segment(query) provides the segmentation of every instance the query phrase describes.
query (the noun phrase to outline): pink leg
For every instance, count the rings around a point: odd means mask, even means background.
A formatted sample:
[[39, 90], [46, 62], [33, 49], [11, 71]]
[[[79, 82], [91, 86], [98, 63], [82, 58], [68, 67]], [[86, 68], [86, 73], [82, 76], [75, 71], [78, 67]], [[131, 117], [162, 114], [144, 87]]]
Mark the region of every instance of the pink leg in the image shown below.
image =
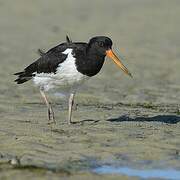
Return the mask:
[[47, 114], [49, 122], [50, 125], [51, 121], [50, 123], [51, 120], [55, 125], [56, 123], [54, 116], [54, 113], [52, 107], [47, 98], [44, 92], [45, 91], [40, 90], [40, 92], [47, 106], [48, 112], [47, 110], [48, 113]]

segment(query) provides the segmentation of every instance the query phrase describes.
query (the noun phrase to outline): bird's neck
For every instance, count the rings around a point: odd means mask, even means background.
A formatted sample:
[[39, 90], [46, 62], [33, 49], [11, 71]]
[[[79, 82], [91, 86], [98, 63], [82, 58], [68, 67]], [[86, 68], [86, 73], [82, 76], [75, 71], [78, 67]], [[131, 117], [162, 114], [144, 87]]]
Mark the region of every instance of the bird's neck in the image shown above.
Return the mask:
[[103, 65], [105, 59], [105, 55], [102, 55], [98, 53], [95, 49], [90, 48], [86, 51], [85, 55], [76, 59], [77, 70], [81, 73], [90, 77], [96, 75], [101, 69]]

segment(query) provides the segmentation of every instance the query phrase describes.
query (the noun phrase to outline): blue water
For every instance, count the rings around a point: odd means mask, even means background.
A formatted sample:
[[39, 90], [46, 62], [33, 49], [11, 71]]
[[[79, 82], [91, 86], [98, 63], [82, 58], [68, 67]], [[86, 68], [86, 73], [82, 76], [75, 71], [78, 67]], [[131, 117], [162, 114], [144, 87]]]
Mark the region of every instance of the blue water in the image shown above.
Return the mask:
[[134, 169], [127, 167], [120, 167], [106, 166], [102, 166], [93, 170], [93, 172], [100, 174], [118, 174], [130, 176], [136, 176], [142, 178], [160, 178], [172, 180], [180, 180], [180, 171], [172, 169], [151, 169], [147, 170], [139, 169]]

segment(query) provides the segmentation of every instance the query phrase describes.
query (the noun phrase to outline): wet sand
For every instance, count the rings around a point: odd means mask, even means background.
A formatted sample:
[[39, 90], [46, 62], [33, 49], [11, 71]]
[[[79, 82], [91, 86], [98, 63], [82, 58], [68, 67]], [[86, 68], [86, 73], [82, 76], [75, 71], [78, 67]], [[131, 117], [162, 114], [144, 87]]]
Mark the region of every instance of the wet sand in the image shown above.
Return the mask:
[[[171, 1], [165, 0], [154, 1], [132, 0], [94, 1], [88, 1], [78, 0], [78, 4], [73, 1], [61, 1], [55, 0], [50, 3], [46, 0], [42, 1], [5, 0], [0, 0], [0, 28], [1, 32], [0, 41], [0, 125], [0, 179], [87, 179], [138, 179], [138, 177], [119, 174], [100, 174], [93, 172], [96, 168], [105, 166], [126, 167], [143, 170], [158, 169], [172, 169], [180, 171], [180, 157], [179, 153], [180, 147], [180, 75], [179, 71], [180, 67], [180, 41], [179, 30], [180, 2], [176, 0]], [[133, 75], [133, 79], [126, 76], [108, 59], [99, 75], [86, 82], [82, 87], [76, 97], [77, 109], [73, 114], [73, 122], [72, 126], [67, 125], [67, 101], [50, 93], [55, 112], [57, 124], [52, 126], [47, 125], [46, 108], [37, 89], [29, 82], [20, 86], [15, 85], [13, 73], [19, 71], [38, 58], [37, 49], [47, 50], [64, 40], [67, 33], [75, 41], [86, 41], [93, 35], [106, 35], [112, 37], [115, 51], [124, 57], [123, 61]]]

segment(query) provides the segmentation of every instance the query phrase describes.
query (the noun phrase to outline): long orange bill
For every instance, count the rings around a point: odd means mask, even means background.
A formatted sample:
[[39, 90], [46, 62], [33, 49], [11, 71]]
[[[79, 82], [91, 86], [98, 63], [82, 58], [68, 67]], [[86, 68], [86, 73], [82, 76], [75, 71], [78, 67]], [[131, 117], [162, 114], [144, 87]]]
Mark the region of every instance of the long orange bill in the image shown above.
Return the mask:
[[131, 74], [128, 70], [122, 63], [119, 59], [114, 53], [111, 49], [110, 49], [106, 51], [106, 55], [114, 61], [116, 65], [122, 69], [125, 73], [131, 77], [133, 76]]

